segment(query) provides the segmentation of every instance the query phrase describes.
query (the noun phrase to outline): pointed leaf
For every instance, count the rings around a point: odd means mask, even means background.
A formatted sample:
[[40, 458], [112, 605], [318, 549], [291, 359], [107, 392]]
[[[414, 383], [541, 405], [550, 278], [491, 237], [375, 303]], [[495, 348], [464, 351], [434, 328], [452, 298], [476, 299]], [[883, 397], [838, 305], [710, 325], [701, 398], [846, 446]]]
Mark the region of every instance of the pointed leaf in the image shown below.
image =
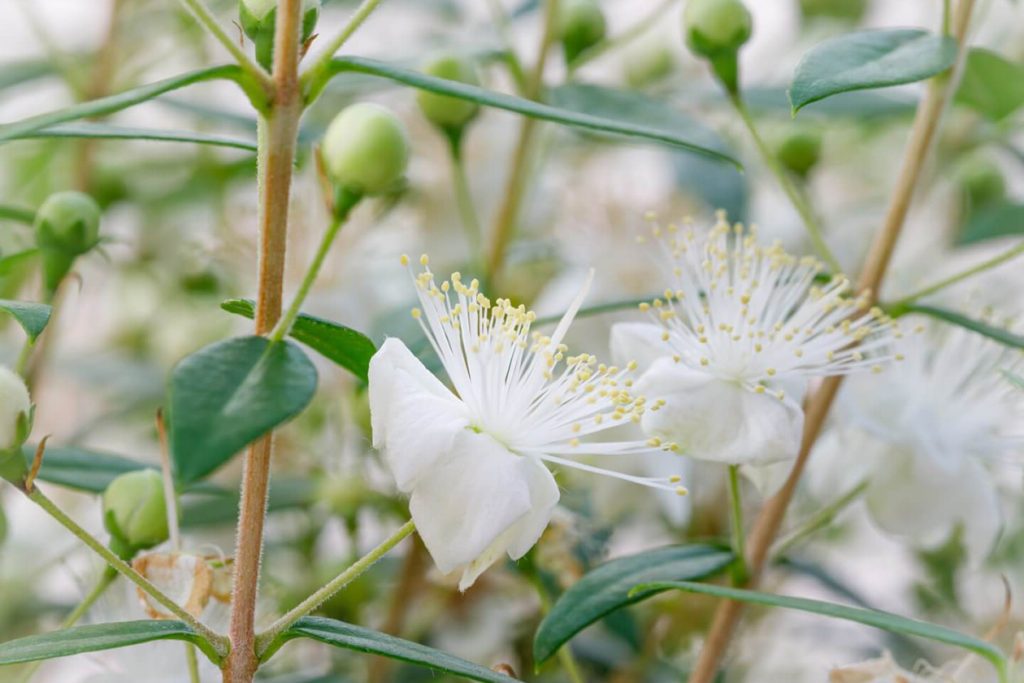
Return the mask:
[[16, 122], [0, 125], [0, 143], [23, 136], [29, 133], [66, 122], [106, 115], [125, 109], [163, 94], [195, 83], [216, 79], [226, 79], [237, 80], [241, 75], [240, 67], [232, 64], [202, 69], [182, 74], [106, 97], [80, 103], [55, 111], [30, 117]]
[[1004, 202], [971, 211], [966, 222], [957, 238], [957, 243], [961, 245], [973, 244], [992, 239], [1009, 236], [1024, 235], [1024, 204]]
[[853, 32], [828, 40], [811, 49], [799, 62], [789, 93], [794, 114], [805, 105], [839, 93], [909, 83], [929, 78], [949, 68], [955, 62], [956, 44], [951, 37], [934, 35], [922, 30], [912, 29], [886, 29]]
[[52, 126], [15, 136], [10, 139], [52, 138], [87, 138], [162, 141], [191, 143], [232, 148], [255, 152], [257, 148], [254, 141], [240, 139], [227, 136], [183, 131], [139, 128], [92, 122], [80, 122]]
[[[351, 372], [363, 381], [367, 381], [370, 358], [376, 353], [377, 347], [366, 335], [353, 329], [321, 318], [306, 314], [300, 314], [293, 326], [289, 336], [305, 344], [325, 357]], [[254, 304], [252, 300], [244, 299], [232, 299], [222, 303], [221, 307], [226, 311], [252, 319], [254, 315]]]
[[1005, 329], [994, 326], [982, 321], [976, 320], [959, 313], [938, 306], [919, 304], [908, 304], [903, 309], [903, 313], [920, 313], [956, 325], [960, 326], [992, 339], [1007, 346], [1024, 349], [1024, 336], [1015, 334]]
[[23, 302], [0, 299], [0, 309], [14, 316], [29, 337], [34, 340], [43, 332], [49, 321], [52, 307], [45, 304]]
[[216, 660], [217, 656], [210, 643], [181, 621], [143, 620], [81, 626], [44, 634], [25, 637], [0, 644], [0, 665], [6, 665], [50, 659], [91, 652], [120, 648], [160, 640], [179, 640], [196, 644], [211, 660]]
[[1000, 650], [988, 642], [939, 625], [908, 618], [882, 611], [849, 606], [803, 598], [784, 596], [722, 586], [684, 581], [646, 583], [636, 586], [633, 592], [644, 595], [675, 589], [755, 604], [793, 609], [872, 626], [886, 631], [920, 637], [965, 649], [986, 659], [1002, 672], [1006, 665], [1004, 656]]
[[435, 649], [413, 642], [361, 627], [330, 619], [315, 617], [306, 617], [299, 620], [283, 634], [283, 639], [308, 638], [333, 646], [381, 656], [422, 666], [461, 677], [470, 680], [488, 683], [515, 683], [516, 679]]
[[11, 220], [30, 225], [34, 222], [35, 215], [35, 211], [30, 209], [10, 205], [0, 204], [0, 220]]
[[1010, 115], [1024, 103], [1024, 65], [1009, 61], [997, 53], [981, 48], [972, 48], [968, 53], [958, 91], [955, 96], [955, 101], [970, 107], [989, 118], [998, 121]]
[[731, 155], [707, 146], [682, 134], [676, 129], [574, 111], [533, 101], [459, 82], [431, 76], [376, 60], [358, 57], [345, 57], [331, 60], [332, 73], [355, 72], [380, 76], [415, 88], [474, 102], [482, 105], [514, 112], [529, 117], [605, 133], [613, 133], [656, 142], [703, 155], [741, 167], [740, 162]]
[[[153, 466], [116, 455], [82, 449], [72, 446], [57, 446], [47, 445], [41, 467], [37, 479], [76, 490], [94, 493], [102, 493], [113, 479], [124, 473]], [[31, 462], [35, 452], [35, 445], [27, 445], [22, 448], [27, 461]]]
[[666, 547], [612, 560], [590, 571], [561, 595], [541, 623], [534, 639], [534, 656], [538, 665], [557, 653], [558, 649], [583, 629], [616, 610], [643, 600], [648, 595], [630, 593], [633, 587], [645, 581], [695, 579], [708, 577], [724, 569], [734, 560], [731, 552], [716, 546], [696, 544]]
[[181, 361], [173, 371], [169, 386], [169, 435], [171, 455], [179, 485], [186, 485], [207, 476], [230, 459], [248, 444], [299, 413], [313, 397], [317, 383], [316, 370], [304, 353], [291, 342], [272, 343], [264, 337], [251, 336], [230, 339], [204, 348]]

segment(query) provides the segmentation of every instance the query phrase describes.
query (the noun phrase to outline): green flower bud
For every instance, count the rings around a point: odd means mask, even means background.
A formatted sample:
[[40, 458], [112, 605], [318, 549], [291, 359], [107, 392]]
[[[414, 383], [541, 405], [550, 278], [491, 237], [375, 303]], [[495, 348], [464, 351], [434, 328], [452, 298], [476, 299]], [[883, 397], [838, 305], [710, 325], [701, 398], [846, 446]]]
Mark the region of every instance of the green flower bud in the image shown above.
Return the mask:
[[343, 191], [358, 195], [371, 195], [381, 193], [393, 186], [404, 174], [409, 160], [409, 141], [404, 125], [388, 108], [372, 103], [358, 103], [348, 107], [338, 114], [328, 127], [323, 139], [321, 152], [328, 176]]
[[89, 251], [99, 242], [100, 210], [95, 201], [88, 195], [73, 190], [52, 194], [37, 211], [34, 226], [37, 245], [42, 253], [43, 267], [46, 286], [50, 292], [55, 291], [60, 282], [70, 270], [75, 258]]
[[30, 397], [26, 385], [20, 376], [7, 368], [0, 366], [0, 454], [19, 448], [27, 437], [27, 426], [30, 422], [32, 410]]
[[558, 37], [562, 43], [566, 62], [570, 64], [584, 51], [604, 39], [607, 27], [604, 15], [596, 0], [561, 0], [559, 4], [557, 25]]
[[[417, 102], [424, 115], [428, 120], [450, 136], [458, 136], [466, 124], [470, 122], [478, 113], [480, 108], [477, 103], [437, 94], [421, 89], [417, 94]], [[473, 63], [454, 55], [443, 55], [430, 62], [424, 69], [424, 73], [440, 78], [475, 85], [480, 83]]]
[[962, 167], [958, 173], [960, 185], [971, 209], [993, 205], [1006, 197], [1006, 187], [1004, 177], [999, 167], [987, 159], [973, 159]]
[[105, 527], [112, 537], [111, 548], [126, 560], [139, 551], [148, 549], [166, 540], [169, 535], [162, 475], [155, 470], [143, 469], [122, 474], [110, 483], [103, 495], [103, 518]]
[[737, 54], [739, 49], [750, 37], [752, 30], [751, 15], [741, 0], [688, 0], [683, 13], [683, 25], [685, 38], [688, 46], [695, 54], [707, 58], [711, 63], [716, 75], [730, 93], [738, 92], [738, 73]]
[[[245, 34], [254, 42], [257, 61], [268, 70], [272, 68], [274, 38], [276, 27], [276, 0], [241, 0], [239, 4], [239, 13], [240, 23]], [[319, 16], [321, 0], [303, 0], [302, 9], [302, 42], [306, 42], [311, 37]]]
[[800, 0], [800, 6], [802, 14], [805, 19], [832, 19], [856, 23], [863, 17], [867, 9], [867, 0]]
[[806, 177], [820, 159], [822, 142], [820, 134], [816, 131], [807, 129], [800, 129], [789, 133], [781, 140], [775, 152], [779, 160], [786, 169], [800, 177]]

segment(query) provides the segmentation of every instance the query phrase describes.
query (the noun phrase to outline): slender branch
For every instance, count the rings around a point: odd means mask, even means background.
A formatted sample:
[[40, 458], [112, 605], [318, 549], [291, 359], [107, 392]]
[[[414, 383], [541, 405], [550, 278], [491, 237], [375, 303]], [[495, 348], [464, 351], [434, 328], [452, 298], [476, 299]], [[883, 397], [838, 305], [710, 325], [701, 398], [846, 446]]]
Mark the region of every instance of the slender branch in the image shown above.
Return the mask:
[[189, 676], [190, 683], [201, 683], [197, 654], [196, 653], [196, 646], [190, 643], [186, 643], [185, 648], [186, 663]]
[[373, 566], [377, 561], [404, 539], [415, 531], [415, 523], [410, 520], [380, 544], [276, 621], [257, 637], [257, 652], [260, 656], [273, 649], [279, 637], [298, 620], [309, 614], [352, 581], [360, 576]]
[[227, 34], [202, 0], [181, 0], [182, 4], [187, 8], [201, 25], [219, 42], [225, 47], [242, 69], [252, 77], [268, 92], [272, 91], [273, 83], [269, 74], [244, 51], [240, 45]]
[[732, 546], [735, 556], [732, 572], [733, 584], [738, 585], [743, 585], [749, 576], [746, 564], [745, 535], [738, 465], [728, 465], [728, 487], [730, 507], [730, 515], [732, 538]]
[[218, 656], [223, 657], [227, 652], [227, 640], [212, 631], [161, 591], [147, 579], [109, 549], [66, 514], [36, 487], [30, 492], [26, 494], [29, 499], [40, 507], [103, 559], [111, 567], [137, 586], [173, 615], [184, 622], [198, 634], [209, 642]]
[[[299, 121], [303, 107], [298, 78], [298, 64], [300, 56], [301, 0], [278, 0], [273, 76], [274, 93], [269, 110], [259, 116], [258, 145], [258, 220], [260, 229], [258, 291], [255, 319], [255, 334], [266, 334], [273, 328], [281, 314], [290, 193]], [[236, 543], [234, 582], [230, 628], [231, 652], [223, 671], [224, 683], [251, 683], [259, 664], [255, 649], [255, 616], [270, 476], [273, 435], [269, 433], [250, 446], [245, 457]]]
[[[954, 79], [945, 74], [932, 79], [915, 117], [905, 155], [882, 227], [876, 235], [858, 282], [858, 290], [874, 301], [889, 265], [893, 251], [904, 224], [925, 161], [932, 146], [941, 115], [952, 91], [950, 84]], [[826, 378], [807, 401], [802, 442], [792, 469], [781, 489], [765, 503], [752, 530], [748, 545], [748, 564], [751, 574], [751, 585], [756, 585], [796, 489], [841, 383], [841, 376]], [[711, 683], [717, 674], [719, 666], [742, 614], [742, 604], [735, 601], [724, 601], [717, 609], [703, 649], [689, 679], [689, 683]], [[965, 51], [965, 37], [974, 0], [959, 0], [953, 22], [953, 32], [958, 43], [957, 71]]]
[[796, 187], [791, 178], [779, 162], [775, 154], [767, 145], [757, 130], [755, 122], [741, 95], [735, 94], [728, 97], [743, 121], [756, 146], [763, 161], [772, 173], [802, 220], [816, 252], [834, 274], [843, 270], [824, 239], [822, 228], [814, 211], [804, 194]]
[[920, 299], [1009, 261], [1024, 253], [1024, 241], [1010, 249], [981, 263], [929, 285], [914, 293], [900, 299], [891, 305], [892, 310], [898, 311], [903, 307], [913, 303]]
[[319, 92], [319, 82], [330, 75], [330, 63], [334, 56], [369, 17], [381, 2], [381, 0], [364, 0], [335, 37], [328, 42], [324, 51], [304, 71], [301, 77], [302, 83], [307, 86], [307, 92]]
[[774, 544], [770, 552], [770, 556], [777, 557], [782, 556], [805, 539], [833, 521], [840, 512], [844, 510], [864, 493], [868, 485], [868, 480], [861, 482], [834, 501], [818, 511], [797, 528]]
[[[488, 281], [496, 278], [504, 263], [506, 251], [514, 229], [523, 195], [526, 187], [528, 163], [532, 141], [537, 124], [533, 117], [526, 117], [521, 121], [517, 140], [504, 192], [504, 198], [497, 213], [493, 230], [492, 245], [486, 264], [486, 273]], [[543, 33], [534, 67], [528, 78], [523, 96], [535, 100], [540, 96], [547, 57], [554, 39], [558, 0], [546, 0]]]

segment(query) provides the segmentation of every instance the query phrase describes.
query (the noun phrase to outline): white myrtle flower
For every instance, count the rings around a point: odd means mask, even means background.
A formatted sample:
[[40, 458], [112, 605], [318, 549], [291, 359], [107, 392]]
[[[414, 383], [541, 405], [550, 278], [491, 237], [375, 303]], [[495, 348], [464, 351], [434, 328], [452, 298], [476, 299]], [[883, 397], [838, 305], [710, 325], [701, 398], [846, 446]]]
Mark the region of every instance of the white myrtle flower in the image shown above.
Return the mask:
[[662, 297], [640, 307], [651, 317], [651, 323], [619, 323], [612, 330], [613, 356], [637, 358], [643, 372], [635, 388], [662, 410], [645, 412], [641, 425], [648, 434], [675, 442], [685, 455], [732, 464], [765, 464], [795, 457], [802, 436], [803, 414], [800, 401], [810, 378], [869, 369], [879, 371], [890, 356], [890, 330], [893, 324], [877, 307], [868, 310], [865, 298], [849, 298], [849, 281], [837, 275], [824, 285], [815, 284], [822, 267], [815, 259], [790, 256], [777, 243], [767, 247], [758, 244], [755, 228], [730, 227], [721, 211], [718, 222], [706, 236], [698, 236], [691, 226], [654, 226], [651, 232], [668, 256], [670, 285]]
[[466, 286], [456, 272], [438, 287], [424, 257], [420, 261], [426, 270], [413, 277], [422, 307], [412, 310], [442, 363], [455, 391], [448, 389], [396, 338], [388, 338], [370, 362], [369, 395], [374, 446], [380, 448], [400, 490], [411, 495], [410, 508], [415, 525], [439, 569], [445, 573], [462, 570], [460, 589], [464, 590], [504, 553], [517, 560], [533, 546], [545, 528], [559, 499], [559, 488], [544, 463], [606, 474], [651, 487], [685, 493], [678, 476], [660, 478], [632, 476], [575, 461], [571, 455], [613, 455], [671, 448], [659, 440], [582, 443], [582, 438], [642, 418], [646, 401], [630, 393], [627, 370], [598, 364], [588, 353], [569, 357], [562, 341], [587, 289], [581, 292], [550, 336], [530, 330], [536, 315], [502, 298], [493, 303], [480, 293], [477, 280]]
[[1023, 365], [1021, 351], [1013, 350], [962, 328], [931, 323], [922, 325], [897, 341], [897, 349], [907, 360], [896, 365], [884, 384], [869, 377], [855, 378], [843, 388], [839, 401], [849, 432], [864, 440], [869, 480], [866, 499], [871, 516], [882, 529], [926, 547], [946, 541], [957, 525], [963, 525], [963, 539], [973, 560], [987, 554], [999, 534], [1001, 518], [996, 487], [990, 468], [1018, 455], [1024, 442], [1012, 429], [1018, 421], [1024, 394], [1007, 379], [1005, 372], [1019, 372]]

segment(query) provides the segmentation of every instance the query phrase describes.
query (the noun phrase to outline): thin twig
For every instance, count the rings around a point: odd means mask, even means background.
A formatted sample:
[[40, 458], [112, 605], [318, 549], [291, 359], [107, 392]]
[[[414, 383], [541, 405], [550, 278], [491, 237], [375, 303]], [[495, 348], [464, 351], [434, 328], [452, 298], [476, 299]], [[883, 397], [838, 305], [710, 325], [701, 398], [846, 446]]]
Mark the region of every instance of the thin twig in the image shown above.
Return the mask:
[[170, 541], [173, 552], [179, 552], [181, 547], [179, 517], [176, 494], [174, 484], [165, 423], [162, 408], [156, 412], [156, 425], [160, 449], [161, 465], [165, 505]]
[[1024, 241], [1003, 253], [925, 287], [889, 305], [891, 310], [898, 311], [903, 307], [913, 303], [920, 299], [1009, 261], [1024, 253]]
[[357, 31], [379, 5], [382, 0], [364, 0], [335, 37], [330, 40], [322, 53], [304, 71], [301, 77], [302, 82], [310, 85], [310, 92], [320, 92], [318, 82], [328, 74], [331, 60], [352, 35]]
[[219, 42], [226, 48], [242, 69], [255, 79], [265, 91], [270, 92], [273, 85], [270, 74], [257, 63], [242, 49], [240, 45], [227, 34], [202, 0], [181, 0], [182, 4], [187, 8], [201, 25]]

